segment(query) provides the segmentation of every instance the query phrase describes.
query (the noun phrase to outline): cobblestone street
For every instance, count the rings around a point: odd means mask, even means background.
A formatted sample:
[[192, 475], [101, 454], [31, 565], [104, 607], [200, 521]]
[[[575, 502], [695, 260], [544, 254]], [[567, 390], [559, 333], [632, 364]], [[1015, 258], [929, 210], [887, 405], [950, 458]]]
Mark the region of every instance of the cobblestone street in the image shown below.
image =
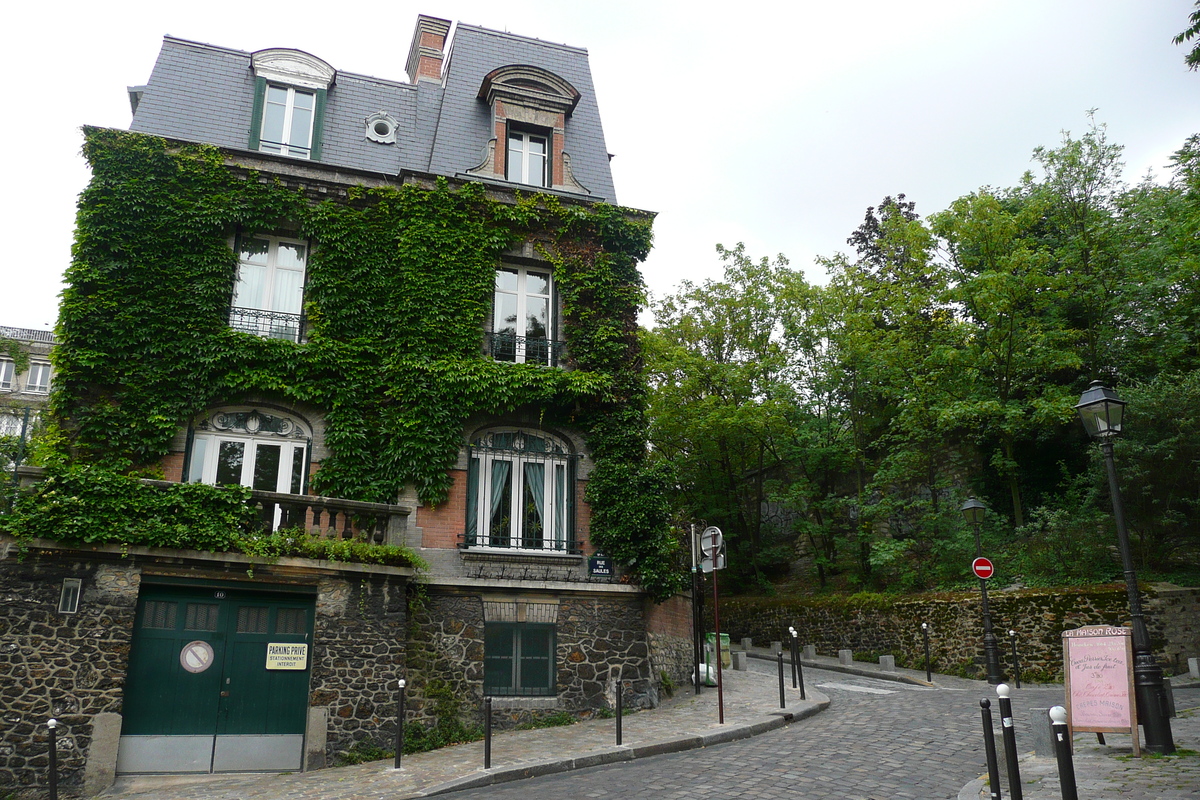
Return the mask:
[[[605, 720], [558, 728], [497, 734], [493, 750], [493, 770], [481, 771], [482, 746], [477, 742], [405, 758], [400, 772], [387, 761], [292, 775], [226, 775], [177, 778], [131, 775], [102, 796], [107, 800], [397, 800], [438, 794], [456, 800], [556, 800], [562, 797], [670, 800], [698, 800], [747, 797], [762, 800], [975, 800], [989, 796], [978, 779], [985, 772], [979, 699], [996, 697], [994, 689], [982, 682], [935, 675], [934, 688], [918, 684], [925, 674], [901, 669], [908, 682], [884, 675], [877, 665], [854, 663], [850, 673], [808, 666], [804, 671], [810, 703], [801, 703], [798, 691], [786, 688], [788, 711], [804, 717], [788, 724], [779, 711], [775, 663], [751, 658], [749, 672], [726, 671], [725, 726], [716, 724], [716, 690], [680, 695], [660, 709], [626, 716], [624, 748], [613, 747], [613, 721]], [[1175, 723], [1177, 746], [1194, 751], [1169, 758], [1129, 759], [1130, 737], [1108, 733], [1108, 747], [1097, 747], [1094, 734], [1076, 735], [1079, 796], [1090, 800], [1183, 800], [1200, 794], [1200, 711], [1200, 687], [1174, 692], [1181, 716]], [[1026, 800], [1059, 800], [1055, 760], [1034, 757], [1029, 710], [1063, 703], [1062, 686], [1013, 690], [1014, 720]], [[1011, 797], [1005, 778], [1002, 796]], [[827, 697], [828, 707], [815, 713]]]
[[[627, 764], [550, 777], [484, 791], [454, 793], [454, 799], [537, 800], [575, 796], [591, 798], [654, 798], [658, 800], [704, 800], [711, 798], [748, 797], [770, 800], [787, 798], [857, 800], [862, 798], [932, 800], [957, 797], [959, 789], [982, 772], [984, 761], [978, 699], [988, 696], [986, 688], [935, 689], [817, 670], [806, 670], [806, 682], [831, 697], [831, 707], [818, 716], [744, 741]], [[1062, 688], [1014, 690], [1014, 706], [1018, 735], [1028, 741], [1028, 708], [1054, 705], [1062, 701]], [[754, 661], [751, 668], [765, 672], [772, 668], [768, 662]]]

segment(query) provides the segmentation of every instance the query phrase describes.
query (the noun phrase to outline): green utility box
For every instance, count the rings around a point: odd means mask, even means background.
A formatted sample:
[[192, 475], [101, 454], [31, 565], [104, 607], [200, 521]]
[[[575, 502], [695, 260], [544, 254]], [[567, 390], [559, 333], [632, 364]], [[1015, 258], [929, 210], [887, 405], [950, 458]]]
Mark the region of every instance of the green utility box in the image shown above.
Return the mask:
[[[722, 669], [728, 669], [732, 667], [732, 662], [730, 652], [730, 638], [729, 634], [721, 633], [721, 665]], [[715, 647], [715, 633], [708, 633], [706, 636], [706, 653], [711, 654]], [[712, 660], [710, 654], [706, 658], [706, 663]], [[712, 665], [715, 670], [715, 661], [712, 661]]]

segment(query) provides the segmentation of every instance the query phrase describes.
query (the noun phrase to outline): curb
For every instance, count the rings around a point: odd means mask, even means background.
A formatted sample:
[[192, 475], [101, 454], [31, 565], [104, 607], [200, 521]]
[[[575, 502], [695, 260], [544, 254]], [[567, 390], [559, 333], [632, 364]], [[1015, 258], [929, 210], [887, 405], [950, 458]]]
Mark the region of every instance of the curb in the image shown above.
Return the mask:
[[957, 800], [979, 800], [981, 794], [987, 782], [987, 777], [981, 777], [969, 782], [961, 788], [957, 796]]
[[[829, 664], [802, 659], [799, 662], [801, 666], [810, 668], [855, 675], [861, 677], [866, 677], [905, 683], [931, 688], [935, 688], [936, 684], [899, 673], [893, 673], [870, 669], [843, 665], [839, 663]], [[738, 651], [747, 653], [748, 657], [773, 662], [777, 660], [776, 656], [747, 651]], [[784, 663], [790, 665], [790, 660], [785, 656]]]
[[466, 789], [476, 789], [519, 780], [671, 753], [703, 748], [760, 735], [824, 711], [830, 704], [829, 698], [821, 694], [824, 699], [805, 701], [807, 706], [795, 712], [780, 711], [759, 722], [744, 724], [702, 735], [692, 735], [594, 751], [577, 757], [545, 760], [495, 768], [441, 783], [419, 792], [401, 796], [398, 800], [433, 796]]

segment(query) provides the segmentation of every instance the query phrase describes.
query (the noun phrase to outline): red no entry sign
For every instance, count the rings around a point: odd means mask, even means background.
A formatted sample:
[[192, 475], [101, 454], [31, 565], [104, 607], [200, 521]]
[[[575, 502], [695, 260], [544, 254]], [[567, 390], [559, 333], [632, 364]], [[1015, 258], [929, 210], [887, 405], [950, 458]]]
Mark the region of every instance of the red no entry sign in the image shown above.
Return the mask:
[[994, 565], [987, 557], [977, 557], [972, 563], [971, 568], [973, 572], [978, 578], [986, 580], [993, 576], [994, 572]]

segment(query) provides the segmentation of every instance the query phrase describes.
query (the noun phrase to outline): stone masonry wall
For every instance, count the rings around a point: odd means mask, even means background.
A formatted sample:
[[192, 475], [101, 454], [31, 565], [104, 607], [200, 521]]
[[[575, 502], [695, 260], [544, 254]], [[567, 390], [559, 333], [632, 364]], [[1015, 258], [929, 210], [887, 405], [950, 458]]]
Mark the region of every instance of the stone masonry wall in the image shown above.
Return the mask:
[[314, 632], [314, 653], [310, 683], [310, 708], [326, 708], [328, 715], [327, 738], [323, 764], [320, 754], [310, 752], [308, 768], [312, 769], [334, 764], [340, 756], [360, 742], [379, 748], [390, 748], [395, 736], [396, 680], [404, 674], [407, 619], [406, 608], [406, 580], [396, 577], [372, 576], [368, 578], [326, 578], [319, 583]]
[[687, 686], [693, 670], [692, 610], [690, 597], [678, 595], [660, 604], [647, 600], [645, 610], [647, 637], [650, 653], [652, 676], [662, 686]]
[[[131, 565], [90, 562], [44, 555], [34, 551], [21, 556], [11, 544], [0, 556], [0, 796], [41, 797], [47, 784], [48, 746], [47, 719], [58, 719], [58, 758], [60, 790], [64, 796], [82, 793], [86, 777], [86, 759], [92, 736], [92, 721], [99, 713], [120, 712], [140, 576]], [[64, 577], [83, 579], [77, 614], [59, 614], [58, 607]]]
[[[813, 598], [783, 602], [776, 598], [731, 598], [721, 601], [722, 629], [730, 632], [732, 641], [749, 636], [760, 646], [783, 639], [783, 632], [790, 624], [798, 628], [802, 645], [813, 644], [820, 655], [835, 656], [839, 649], [852, 649], [861, 660], [882, 654], [893, 654], [899, 666], [921, 667], [924, 658], [920, 622], [931, 624], [930, 642], [935, 671], [978, 677], [983, 676], [982, 617], [978, 592], [963, 592], [913, 598], [890, 598], [876, 595], [863, 598]], [[1129, 625], [1126, 593], [1122, 584], [1098, 587], [988, 592], [993, 626], [999, 640], [1003, 673], [1011, 674], [1011, 646], [1007, 630], [1016, 630], [1022, 673], [1026, 679], [1061, 680], [1062, 663], [1061, 631], [1088, 625]], [[1200, 590], [1143, 590], [1143, 604], [1155, 652], [1167, 675], [1186, 671], [1187, 658], [1200, 655]]]
[[563, 705], [572, 710], [611, 708], [615, 705], [615, 680], [623, 680], [624, 708], [645, 708], [657, 706], [659, 699], [656, 683], [650, 672], [649, 651], [641, 598], [615, 597], [565, 598], [561, 601], [558, 620], [558, 694]]
[[1158, 587], [1143, 598], [1144, 610], [1151, 620], [1153, 630], [1160, 630], [1163, 642], [1158, 653], [1166, 675], [1176, 675], [1188, 672], [1188, 659], [1200, 657], [1200, 588]]
[[[556, 698], [496, 698], [492, 723], [498, 728], [510, 727], [539, 716], [564, 711], [586, 719], [600, 709], [611, 709], [615, 701], [615, 679], [622, 676], [625, 707], [651, 707], [658, 704], [657, 678], [651, 671], [646, 625], [640, 596], [562, 597], [558, 605], [556, 631], [558, 672]], [[408, 705], [408, 719], [433, 724], [435, 701], [426, 695], [432, 681], [438, 681], [435, 691], [458, 699], [463, 720], [474, 723], [481, 720], [484, 643], [483, 603], [479, 596], [431, 593], [412, 609], [409, 649], [411, 700]]]

